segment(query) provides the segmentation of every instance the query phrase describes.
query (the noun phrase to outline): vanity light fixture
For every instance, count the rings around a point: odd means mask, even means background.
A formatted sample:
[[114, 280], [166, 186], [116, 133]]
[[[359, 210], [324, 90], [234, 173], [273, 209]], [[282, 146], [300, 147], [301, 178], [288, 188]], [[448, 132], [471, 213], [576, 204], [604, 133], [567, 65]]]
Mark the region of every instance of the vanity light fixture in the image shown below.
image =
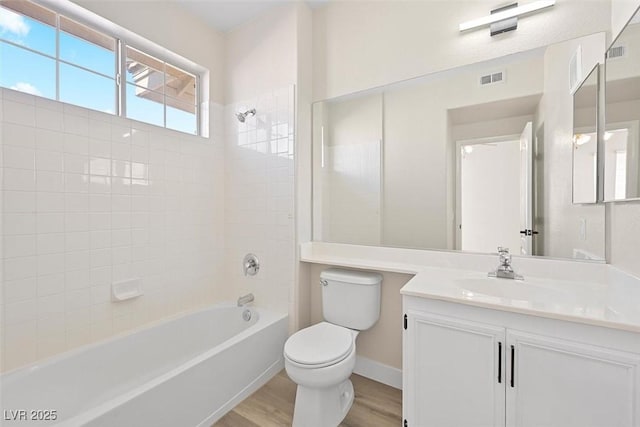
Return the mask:
[[462, 23], [459, 27], [459, 31], [462, 32], [486, 26], [491, 26], [491, 36], [516, 29], [518, 16], [524, 15], [550, 7], [555, 4], [555, 0], [538, 0], [520, 6], [516, 3], [503, 7], [492, 10], [490, 15]]

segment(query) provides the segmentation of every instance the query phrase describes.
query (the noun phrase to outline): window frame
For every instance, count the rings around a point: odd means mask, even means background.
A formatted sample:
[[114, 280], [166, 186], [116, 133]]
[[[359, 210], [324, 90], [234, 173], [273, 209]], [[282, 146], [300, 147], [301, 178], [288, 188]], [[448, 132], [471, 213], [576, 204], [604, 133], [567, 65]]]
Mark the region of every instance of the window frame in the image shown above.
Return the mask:
[[[202, 113], [209, 110], [202, 107], [208, 102], [209, 70], [202, 66], [181, 56], [78, 5], [68, 0], [26, 0], [36, 5], [43, 7], [56, 14], [55, 23], [55, 57], [3, 38], [2, 42], [55, 61], [55, 100], [61, 103], [60, 96], [60, 64], [65, 64], [101, 77], [112, 79], [114, 83], [115, 98], [114, 113], [104, 112], [112, 115], [149, 124], [185, 134], [205, 137], [209, 137], [209, 119]], [[194, 110], [196, 125], [196, 130], [195, 134], [167, 127], [167, 95], [164, 89], [162, 101], [157, 103], [163, 106], [163, 127], [127, 116], [126, 95], [127, 87], [126, 52], [128, 47], [147, 55], [172, 67], [194, 76], [195, 89]], [[61, 17], [68, 19], [110, 38], [114, 39], [114, 77], [107, 76], [100, 72], [60, 58], [60, 45]], [[35, 18], [24, 15], [46, 25], [52, 26]], [[22, 14], [0, 3], [4, 7], [13, 12]], [[99, 45], [85, 39], [87, 43]], [[162, 87], [166, 90], [166, 81]]]

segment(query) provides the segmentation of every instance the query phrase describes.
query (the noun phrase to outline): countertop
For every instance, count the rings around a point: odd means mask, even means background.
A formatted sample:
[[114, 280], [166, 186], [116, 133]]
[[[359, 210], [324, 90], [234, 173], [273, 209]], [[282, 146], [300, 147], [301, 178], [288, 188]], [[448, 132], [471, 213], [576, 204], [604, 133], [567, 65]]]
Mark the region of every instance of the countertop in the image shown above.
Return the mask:
[[301, 245], [300, 261], [337, 266], [412, 274], [413, 276], [400, 291], [402, 295], [439, 300], [498, 310], [563, 320], [640, 333], [640, 280], [606, 264], [537, 258], [513, 258], [514, 270], [524, 275], [524, 280], [490, 278], [487, 274], [495, 265], [498, 257], [493, 255], [381, 248], [313, 242]]

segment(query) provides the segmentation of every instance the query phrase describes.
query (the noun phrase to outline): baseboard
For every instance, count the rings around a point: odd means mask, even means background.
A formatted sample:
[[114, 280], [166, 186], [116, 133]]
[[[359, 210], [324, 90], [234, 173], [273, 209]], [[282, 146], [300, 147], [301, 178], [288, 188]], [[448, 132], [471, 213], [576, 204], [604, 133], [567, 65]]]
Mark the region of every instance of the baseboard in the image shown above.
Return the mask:
[[356, 364], [354, 369], [354, 373], [398, 389], [402, 389], [402, 370], [361, 356], [356, 356]]

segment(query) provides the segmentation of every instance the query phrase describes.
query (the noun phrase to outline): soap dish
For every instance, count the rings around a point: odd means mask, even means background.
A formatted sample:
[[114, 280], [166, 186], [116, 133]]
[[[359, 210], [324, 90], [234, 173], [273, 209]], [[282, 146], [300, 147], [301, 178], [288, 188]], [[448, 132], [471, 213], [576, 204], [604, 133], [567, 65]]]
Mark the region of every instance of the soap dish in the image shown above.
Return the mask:
[[111, 286], [111, 291], [112, 301], [116, 302], [123, 301], [131, 299], [136, 298], [143, 295], [142, 287], [140, 278], [134, 278], [117, 282], [113, 282]]

